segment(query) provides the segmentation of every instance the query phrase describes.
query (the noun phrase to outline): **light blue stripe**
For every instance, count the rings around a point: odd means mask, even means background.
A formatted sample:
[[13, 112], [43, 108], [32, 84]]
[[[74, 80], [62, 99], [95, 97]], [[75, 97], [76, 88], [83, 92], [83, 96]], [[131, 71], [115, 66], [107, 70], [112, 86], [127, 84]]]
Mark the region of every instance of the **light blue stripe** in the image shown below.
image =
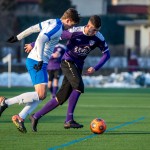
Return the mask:
[[[79, 138], [79, 139], [68, 142], [61, 145], [56, 146], [48, 149], [49, 150], [57, 150], [57, 149], [72, 145], [73, 144], [75, 144], [82, 141], [92, 138], [96, 136], [98, 136], [98, 134], [94, 134], [81, 138]], [[139, 118], [130, 122], [127, 122], [119, 125], [112, 128], [109, 128], [109, 129], [104, 132], [107, 132], [112, 131], [123, 127], [128, 125], [133, 124], [137, 122], [141, 121], [145, 119], [145, 117], [140, 117], [142, 118]]]

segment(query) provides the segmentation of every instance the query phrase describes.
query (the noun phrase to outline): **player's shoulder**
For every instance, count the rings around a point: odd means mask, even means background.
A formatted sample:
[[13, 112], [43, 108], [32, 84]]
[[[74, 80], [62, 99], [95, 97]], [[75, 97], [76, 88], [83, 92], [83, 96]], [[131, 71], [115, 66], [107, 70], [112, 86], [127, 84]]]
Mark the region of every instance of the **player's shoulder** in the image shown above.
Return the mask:
[[74, 32], [82, 32], [84, 28], [84, 26], [77, 26], [79, 27], [74, 27], [68, 30], [68, 31], [73, 33]]
[[42, 22], [43, 26], [44, 24], [47, 25], [45, 24], [54, 26], [57, 25], [61, 25], [62, 24], [60, 19], [49, 19]]
[[98, 32], [97, 32], [95, 36], [102, 41], [106, 40], [105, 39], [102, 33]]

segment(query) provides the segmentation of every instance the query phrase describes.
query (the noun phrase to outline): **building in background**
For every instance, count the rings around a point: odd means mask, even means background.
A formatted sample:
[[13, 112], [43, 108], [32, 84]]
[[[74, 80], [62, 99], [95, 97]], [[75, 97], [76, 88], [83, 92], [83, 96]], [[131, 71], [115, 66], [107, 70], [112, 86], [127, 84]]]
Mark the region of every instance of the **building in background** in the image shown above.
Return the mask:
[[92, 0], [94, 1], [90, 0], [71, 0], [72, 2], [72, 6], [73, 4], [81, 15], [82, 17], [94, 15], [96, 14], [101, 15], [106, 15], [107, 13], [107, 0]]
[[150, 24], [149, 20], [131, 20], [121, 21], [122, 20], [118, 21], [118, 24], [124, 26], [125, 28], [125, 36], [124, 40], [125, 38], [124, 44], [126, 48], [130, 48], [134, 50], [136, 54], [140, 55], [141, 56], [146, 56], [146, 55], [150, 56]]
[[122, 14], [131, 15], [131, 14], [134, 15], [132, 14], [137, 15], [143, 15], [147, 14], [148, 10], [147, 12], [149, 5], [150, 7], [150, 0], [111, 0], [111, 5], [108, 6], [108, 13]]

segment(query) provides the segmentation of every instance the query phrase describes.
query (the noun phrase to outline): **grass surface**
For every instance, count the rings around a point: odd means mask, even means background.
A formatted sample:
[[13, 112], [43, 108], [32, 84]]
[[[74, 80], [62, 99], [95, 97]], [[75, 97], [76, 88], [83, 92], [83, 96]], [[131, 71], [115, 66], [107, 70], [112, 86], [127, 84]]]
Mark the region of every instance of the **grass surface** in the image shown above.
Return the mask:
[[[28, 131], [25, 135], [17, 131], [11, 120], [12, 115], [19, 113], [23, 107], [23, 105], [18, 105], [18, 104], [11, 106], [5, 111], [0, 119], [0, 149], [5, 150], [44, 150], [53, 149], [76, 150], [101, 150], [99, 149], [108, 150], [149, 150], [150, 146], [150, 89], [110, 89], [88, 88], [85, 92], [80, 98], [75, 111], [75, 120], [85, 125], [83, 129], [69, 129], [67, 130], [63, 128], [63, 124], [65, 119], [67, 107], [67, 102], [53, 111], [49, 113], [40, 119], [38, 126], [38, 132], [34, 134], [31, 130], [30, 125], [28, 118], [25, 120], [25, 125]], [[106, 121], [107, 125], [107, 130], [104, 134], [98, 135], [93, 135], [89, 128], [90, 122], [97, 117], [102, 118]], [[32, 88], [27, 88], [17, 87], [9, 89], [0, 87], [0, 95], [8, 97], [12, 97], [28, 91], [32, 91]], [[49, 93], [47, 99], [41, 103], [35, 111], [39, 110], [49, 99], [50, 96]], [[142, 120], [137, 120], [142, 117], [145, 118]]]

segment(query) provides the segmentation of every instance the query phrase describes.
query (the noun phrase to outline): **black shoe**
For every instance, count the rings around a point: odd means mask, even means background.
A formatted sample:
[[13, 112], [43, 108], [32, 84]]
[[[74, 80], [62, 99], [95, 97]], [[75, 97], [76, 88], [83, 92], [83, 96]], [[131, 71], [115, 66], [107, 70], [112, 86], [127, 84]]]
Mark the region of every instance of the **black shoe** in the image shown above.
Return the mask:
[[80, 128], [83, 128], [83, 125], [76, 122], [77, 121], [71, 120], [69, 121], [64, 123], [64, 127], [65, 129], [74, 128], [78, 128], [76, 129]]
[[14, 115], [12, 118], [12, 120], [15, 125], [20, 132], [24, 133], [28, 132], [27, 131], [24, 125], [24, 120], [18, 115]]
[[6, 98], [4, 97], [0, 97], [0, 117], [1, 115], [8, 106], [5, 102]]
[[37, 132], [37, 129], [38, 119], [36, 119], [33, 117], [33, 113], [29, 118], [29, 119], [31, 123], [31, 127], [33, 132]]

